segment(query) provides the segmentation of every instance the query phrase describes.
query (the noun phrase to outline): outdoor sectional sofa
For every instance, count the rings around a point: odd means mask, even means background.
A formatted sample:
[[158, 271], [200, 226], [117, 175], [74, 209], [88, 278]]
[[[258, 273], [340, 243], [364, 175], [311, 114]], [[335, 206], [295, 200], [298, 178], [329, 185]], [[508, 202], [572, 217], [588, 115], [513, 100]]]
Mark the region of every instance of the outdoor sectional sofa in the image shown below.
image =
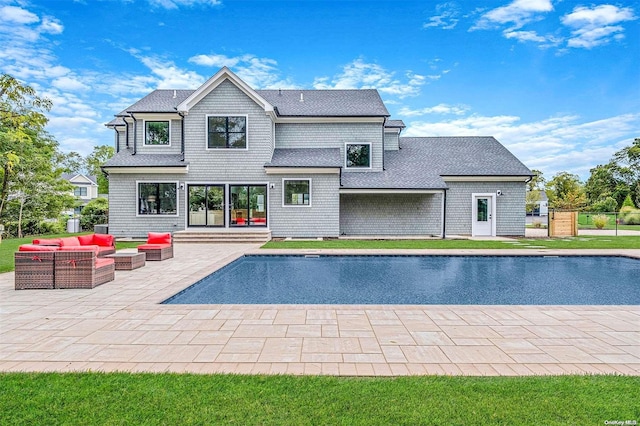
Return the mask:
[[[99, 257], [115, 252], [115, 247], [106, 245], [101, 246], [97, 245], [80, 244], [79, 237], [66, 237], [57, 239], [45, 240], [34, 240], [37, 244], [24, 244], [19, 247], [19, 251], [15, 253], [15, 289], [91, 288], [104, 283], [111, 281], [115, 278], [115, 262], [113, 258]], [[112, 239], [98, 237], [98, 241], [104, 244], [114, 240], [112, 236], [106, 235]], [[84, 243], [88, 242], [90, 238], [85, 238]]]

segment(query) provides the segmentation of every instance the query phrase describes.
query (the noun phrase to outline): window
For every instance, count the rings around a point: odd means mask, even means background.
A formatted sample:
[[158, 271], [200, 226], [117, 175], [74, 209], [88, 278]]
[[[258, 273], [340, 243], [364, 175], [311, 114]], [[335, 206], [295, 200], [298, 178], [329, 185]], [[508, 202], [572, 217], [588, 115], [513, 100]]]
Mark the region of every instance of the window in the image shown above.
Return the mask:
[[288, 180], [283, 180], [284, 202], [284, 206], [293, 206], [310, 205], [310, 196], [311, 180]]
[[371, 152], [371, 144], [346, 144], [346, 168], [371, 168], [370, 150]]
[[169, 126], [169, 121], [145, 121], [145, 145], [170, 145], [169, 134], [170, 124]]
[[246, 128], [247, 117], [243, 116], [208, 116], [208, 136], [207, 147], [211, 149], [224, 148], [235, 148], [244, 149], [247, 147]]
[[138, 183], [138, 215], [177, 215], [177, 183]]
[[77, 196], [87, 196], [87, 187], [75, 187], [74, 191], [74, 195]]

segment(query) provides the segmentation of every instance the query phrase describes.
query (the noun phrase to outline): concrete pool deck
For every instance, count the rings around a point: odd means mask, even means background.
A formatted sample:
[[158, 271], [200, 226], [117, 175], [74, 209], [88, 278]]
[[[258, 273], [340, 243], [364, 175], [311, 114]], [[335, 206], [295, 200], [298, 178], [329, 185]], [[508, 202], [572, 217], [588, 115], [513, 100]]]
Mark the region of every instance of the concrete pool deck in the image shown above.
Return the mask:
[[435, 374], [479, 375], [615, 374], [640, 375], [640, 306], [547, 306], [403, 305], [159, 305], [161, 301], [246, 253], [312, 253], [395, 254], [622, 255], [640, 258], [640, 250], [551, 250], [547, 249], [487, 250], [263, 250], [254, 244], [176, 244], [174, 259], [147, 263], [145, 267], [131, 271], [116, 271], [116, 280], [91, 290], [14, 290], [14, 273], [0, 274], [0, 371], [108, 371], [272, 374], [316, 374], [358, 376], [390, 376]]

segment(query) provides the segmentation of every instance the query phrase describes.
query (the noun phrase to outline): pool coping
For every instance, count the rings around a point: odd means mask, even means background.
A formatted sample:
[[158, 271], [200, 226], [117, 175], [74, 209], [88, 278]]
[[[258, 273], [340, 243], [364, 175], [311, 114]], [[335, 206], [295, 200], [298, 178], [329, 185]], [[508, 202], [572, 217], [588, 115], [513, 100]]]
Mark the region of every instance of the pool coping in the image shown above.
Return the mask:
[[619, 374], [640, 375], [640, 305], [616, 306], [545, 305], [541, 306], [469, 305], [162, 305], [158, 303], [244, 254], [253, 254], [508, 255], [594, 255], [640, 257], [640, 250], [471, 249], [413, 250], [260, 249], [258, 245], [246, 244], [207, 245], [176, 244], [174, 259], [158, 262], [147, 262], [147, 266], [133, 271], [117, 271], [116, 280], [91, 290], [13, 290], [13, 273], [0, 274], [0, 371], [102, 371], [270, 374], [319, 374], [349, 376], [392, 376], [437, 374], [462, 375]]

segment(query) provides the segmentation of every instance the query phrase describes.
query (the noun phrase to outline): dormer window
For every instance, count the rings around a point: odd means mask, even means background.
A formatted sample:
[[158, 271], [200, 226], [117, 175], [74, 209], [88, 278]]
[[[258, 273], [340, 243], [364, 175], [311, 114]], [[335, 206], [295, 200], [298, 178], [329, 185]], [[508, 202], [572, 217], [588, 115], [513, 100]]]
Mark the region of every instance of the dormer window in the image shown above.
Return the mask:
[[208, 133], [207, 148], [212, 149], [226, 148], [235, 149], [247, 149], [247, 116], [208, 116]]
[[358, 144], [346, 144], [345, 149], [346, 155], [345, 162], [346, 168], [353, 169], [358, 169], [371, 168], [371, 143], [360, 143]]
[[170, 123], [167, 119], [162, 121], [145, 121], [145, 145], [170, 145], [170, 141], [169, 137], [170, 131]]

